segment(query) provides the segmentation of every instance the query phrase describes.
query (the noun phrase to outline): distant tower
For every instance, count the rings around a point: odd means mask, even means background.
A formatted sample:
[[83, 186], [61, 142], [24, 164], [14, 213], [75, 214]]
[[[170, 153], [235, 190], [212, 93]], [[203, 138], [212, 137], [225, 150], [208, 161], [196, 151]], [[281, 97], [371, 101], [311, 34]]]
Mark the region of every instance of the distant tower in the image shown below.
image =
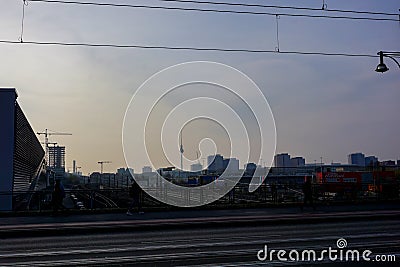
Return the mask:
[[76, 160], [73, 160], [73, 172], [75, 175], [76, 171]]
[[181, 153], [180, 162], [180, 169], [183, 170], [183, 154], [184, 152], [182, 140], [182, 131], [181, 129], [180, 136], [180, 155]]

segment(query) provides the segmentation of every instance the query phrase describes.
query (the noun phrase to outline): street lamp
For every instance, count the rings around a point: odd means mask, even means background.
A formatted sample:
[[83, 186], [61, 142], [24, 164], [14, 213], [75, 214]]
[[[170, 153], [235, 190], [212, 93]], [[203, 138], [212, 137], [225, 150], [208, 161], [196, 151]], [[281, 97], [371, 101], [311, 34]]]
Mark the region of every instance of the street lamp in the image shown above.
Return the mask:
[[400, 69], [400, 65], [399, 62], [393, 57], [400, 56], [400, 52], [385, 52], [381, 51], [376, 54], [378, 54], [380, 58], [380, 62], [377, 66], [375, 71], [383, 73], [389, 70], [389, 69], [383, 61], [383, 57], [387, 57], [393, 60], [398, 66]]

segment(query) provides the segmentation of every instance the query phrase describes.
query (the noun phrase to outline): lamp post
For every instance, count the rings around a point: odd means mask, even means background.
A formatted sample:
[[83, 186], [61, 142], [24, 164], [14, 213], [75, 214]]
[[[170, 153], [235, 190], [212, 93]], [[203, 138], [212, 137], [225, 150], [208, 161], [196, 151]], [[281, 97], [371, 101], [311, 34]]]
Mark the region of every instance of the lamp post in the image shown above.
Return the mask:
[[389, 69], [383, 61], [383, 57], [387, 57], [393, 60], [398, 66], [400, 69], [400, 63], [394, 58], [400, 56], [400, 52], [387, 52], [381, 51], [376, 54], [378, 54], [380, 58], [380, 62], [377, 66], [375, 70], [377, 72], [383, 73], [389, 70]]

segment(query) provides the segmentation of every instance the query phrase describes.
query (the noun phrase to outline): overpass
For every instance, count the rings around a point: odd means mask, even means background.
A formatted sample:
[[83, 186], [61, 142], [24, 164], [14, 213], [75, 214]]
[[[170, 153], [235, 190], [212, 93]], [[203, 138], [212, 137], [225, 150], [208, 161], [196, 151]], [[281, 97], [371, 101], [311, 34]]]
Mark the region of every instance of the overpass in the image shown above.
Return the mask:
[[[255, 209], [201, 210], [185, 209], [169, 211], [148, 212], [127, 217], [124, 212], [109, 214], [73, 214], [55, 217], [45, 216], [13, 217], [0, 217], [0, 266], [7, 266], [138, 266], [258, 266], [263, 265], [280, 266], [288, 264], [296, 266], [327, 264], [331, 266], [375, 266], [378, 262], [373, 262], [374, 256], [383, 255], [389, 260], [381, 266], [398, 266], [400, 251], [400, 215], [398, 203], [384, 205], [380, 204], [333, 206], [318, 207], [317, 211], [306, 210], [302, 213], [297, 207], [288, 207]], [[260, 261], [257, 253], [267, 245], [269, 250], [314, 250], [320, 255], [322, 250], [330, 247], [337, 249], [337, 240], [346, 240], [348, 249], [361, 251], [368, 250], [372, 251], [371, 262], [331, 261], [327, 258], [317, 261], [280, 262], [277, 258]]]

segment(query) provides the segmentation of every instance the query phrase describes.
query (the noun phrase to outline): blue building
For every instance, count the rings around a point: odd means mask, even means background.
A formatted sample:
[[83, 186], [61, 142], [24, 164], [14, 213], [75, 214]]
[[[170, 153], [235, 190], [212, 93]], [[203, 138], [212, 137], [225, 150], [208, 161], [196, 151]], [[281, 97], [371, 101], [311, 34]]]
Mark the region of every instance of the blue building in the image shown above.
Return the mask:
[[248, 163], [246, 164], [245, 165], [245, 170], [244, 175], [247, 176], [253, 176], [257, 168], [257, 165], [254, 163]]
[[367, 156], [369, 157], [365, 157], [365, 166], [377, 166], [378, 162], [378, 158], [375, 156]]
[[223, 163], [223, 156], [219, 155], [221, 154], [217, 154], [215, 155], [211, 155], [207, 157], [208, 168], [208, 172], [211, 173], [222, 173], [223, 171], [224, 164]]
[[289, 154], [287, 153], [282, 153], [274, 156], [274, 166], [277, 167], [291, 167], [291, 159]]
[[365, 166], [365, 155], [362, 153], [353, 153], [348, 155], [348, 164], [350, 164], [360, 166]]
[[290, 159], [291, 167], [300, 167], [305, 166], [305, 159], [302, 157], [295, 157]]

